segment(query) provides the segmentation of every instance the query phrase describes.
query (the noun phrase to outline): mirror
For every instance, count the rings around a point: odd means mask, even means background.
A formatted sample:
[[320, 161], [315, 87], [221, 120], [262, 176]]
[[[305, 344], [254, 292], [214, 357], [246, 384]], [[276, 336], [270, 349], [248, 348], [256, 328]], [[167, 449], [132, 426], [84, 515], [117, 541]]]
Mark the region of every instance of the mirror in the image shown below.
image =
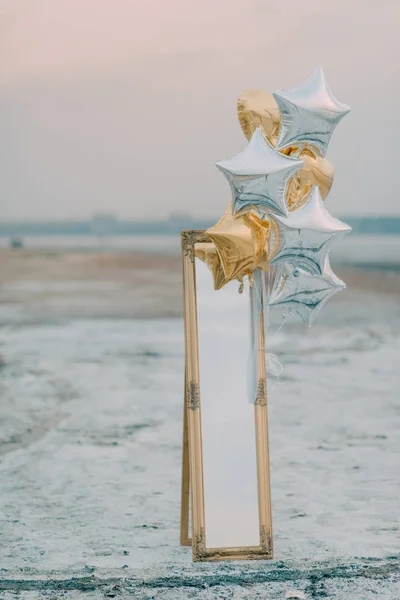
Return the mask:
[[[183, 231], [182, 238], [185, 320], [185, 391], [181, 529], [181, 544], [187, 545], [192, 542], [193, 560], [253, 559], [272, 558], [272, 536], [267, 417], [264, 328], [260, 326], [257, 375], [259, 392], [253, 405], [249, 403], [247, 391], [247, 368], [250, 334], [250, 304], [248, 296], [238, 294], [238, 282], [232, 282], [216, 292], [213, 288], [212, 277], [205, 264], [195, 258], [195, 243], [210, 242], [204, 231]], [[192, 540], [188, 539], [189, 499], [189, 482], [191, 500]]]

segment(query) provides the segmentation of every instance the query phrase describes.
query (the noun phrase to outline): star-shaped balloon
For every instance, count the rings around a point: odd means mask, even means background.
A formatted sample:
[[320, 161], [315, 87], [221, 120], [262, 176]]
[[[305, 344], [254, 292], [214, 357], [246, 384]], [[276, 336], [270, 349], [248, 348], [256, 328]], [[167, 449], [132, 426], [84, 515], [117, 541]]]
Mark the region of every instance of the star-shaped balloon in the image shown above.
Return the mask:
[[308, 146], [314, 148], [321, 156], [325, 156], [332, 133], [339, 122], [350, 110], [348, 106], [338, 101], [333, 95], [326, 82], [323, 71], [320, 67], [314, 73], [309, 80], [300, 87], [292, 91], [286, 92], [280, 91], [273, 94], [281, 112], [281, 126], [276, 147], [279, 151], [292, 146], [300, 148]]
[[296, 211], [290, 212], [287, 217], [281, 217], [277, 215], [273, 218], [277, 221], [279, 228], [279, 244], [277, 250], [270, 260], [271, 265], [286, 261], [291, 263], [295, 266], [303, 267], [314, 274], [322, 274], [329, 248], [333, 240], [352, 230], [350, 226], [331, 216], [325, 207], [318, 187], [314, 186], [308, 201], [305, 205]]
[[269, 223], [264, 223], [256, 216], [245, 215], [241, 217], [232, 216], [231, 202], [224, 215], [213, 227], [205, 231], [215, 245], [223, 270], [227, 282], [234, 279], [242, 279], [246, 274], [250, 275], [255, 268], [267, 268], [268, 262], [268, 245]]
[[[326, 198], [332, 185], [334, 172], [332, 164], [327, 159], [317, 155], [309, 148], [300, 149], [295, 147], [290, 147], [283, 152], [287, 155], [294, 156], [303, 160], [303, 166], [294, 176], [289, 183], [286, 194], [287, 206], [289, 211], [296, 210], [303, 205], [313, 185], [318, 185], [320, 189], [322, 198]], [[279, 133], [281, 117], [278, 106], [272, 94], [259, 90], [247, 90], [239, 96], [237, 103], [238, 117], [243, 132], [248, 141], [259, 126], [267, 139], [275, 148]]]
[[215, 291], [221, 289], [228, 281], [225, 276], [220, 257], [214, 243], [210, 242], [211, 243], [197, 243], [195, 246], [195, 256], [201, 260], [207, 265], [213, 276], [214, 287]]
[[290, 179], [303, 165], [303, 161], [296, 158], [288, 157], [276, 151], [266, 139], [260, 128], [257, 128], [245, 150], [233, 158], [215, 163], [230, 183], [233, 198], [232, 207], [233, 214], [243, 214], [253, 210], [257, 210], [261, 216], [269, 210], [281, 215], [288, 215], [285, 197], [286, 188]]
[[316, 275], [311, 273], [300, 267], [288, 264], [283, 267], [281, 272], [276, 279], [268, 302], [269, 306], [276, 306], [287, 307], [290, 312], [297, 312], [306, 324], [311, 325], [317, 314], [327, 300], [338, 291], [347, 287], [333, 272], [330, 266], [328, 257], [326, 257], [324, 267], [321, 275]]
[[218, 266], [208, 249], [209, 261], [205, 260], [206, 256], [198, 253], [198, 257], [207, 262], [213, 273], [214, 279], [214, 285], [219, 285], [218, 289], [233, 279], [241, 281], [246, 274], [250, 276], [255, 269], [268, 269], [268, 258], [271, 223], [267, 220], [262, 220], [256, 215], [251, 214], [238, 217], [232, 216], [232, 207], [231, 202], [222, 218], [213, 226], [205, 231], [212, 241], [218, 255], [225, 279], [221, 278]]

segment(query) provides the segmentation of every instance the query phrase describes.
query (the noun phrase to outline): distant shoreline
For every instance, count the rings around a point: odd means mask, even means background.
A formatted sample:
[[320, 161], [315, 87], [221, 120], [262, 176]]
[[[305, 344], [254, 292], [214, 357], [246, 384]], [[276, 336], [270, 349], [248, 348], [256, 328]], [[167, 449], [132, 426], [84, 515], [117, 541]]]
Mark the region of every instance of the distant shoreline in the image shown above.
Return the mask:
[[[182, 229], [207, 229], [217, 221], [219, 217], [196, 218], [189, 215], [172, 215], [168, 218], [155, 220], [139, 220], [119, 219], [115, 214], [96, 215], [91, 219], [36, 221], [18, 221], [0, 222], [0, 237], [49, 236], [95, 236], [154, 235], [178, 235]], [[354, 233], [365, 235], [400, 235], [400, 215], [390, 216], [350, 216], [339, 217], [352, 227]]]

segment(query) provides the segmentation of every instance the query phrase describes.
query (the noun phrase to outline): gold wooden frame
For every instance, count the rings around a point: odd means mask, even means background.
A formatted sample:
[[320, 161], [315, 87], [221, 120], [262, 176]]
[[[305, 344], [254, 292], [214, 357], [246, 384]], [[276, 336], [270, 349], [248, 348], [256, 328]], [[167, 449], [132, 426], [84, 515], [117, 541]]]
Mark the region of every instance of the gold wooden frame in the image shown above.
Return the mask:
[[[258, 388], [257, 395], [254, 405], [256, 450], [259, 524], [260, 545], [256, 546], [213, 548], [206, 548], [202, 442], [198, 339], [195, 264], [195, 244], [211, 241], [203, 230], [185, 230], [181, 232], [182, 250], [184, 302], [185, 344], [185, 381], [183, 431], [181, 518], [181, 528], [180, 543], [185, 546], [192, 545], [193, 561], [272, 559], [273, 555], [268, 428], [266, 376], [264, 326], [259, 326], [258, 355]], [[189, 537], [189, 509], [190, 501], [192, 510], [192, 538]]]

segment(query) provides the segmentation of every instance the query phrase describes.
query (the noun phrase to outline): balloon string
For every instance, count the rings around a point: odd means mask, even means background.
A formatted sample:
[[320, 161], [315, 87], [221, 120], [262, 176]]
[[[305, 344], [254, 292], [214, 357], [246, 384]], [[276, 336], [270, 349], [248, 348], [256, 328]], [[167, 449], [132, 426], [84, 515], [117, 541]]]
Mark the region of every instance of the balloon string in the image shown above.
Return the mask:
[[[249, 300], [250, 320], [250, 328], [249, 335], [250, 339], [248, 359], [248, 401], [253, 404], [257, 397], [257, 393], [259, 385], [259, 371], [260, 349], [265, 361], [266, 374], [276, 379], [279, 379], [283, 371], [283, 365], [275, 354], [267, 352], [267, 330], [269, 326], [268, 317], [269, 309], [268, 305], [269, 287], [269, 274], [259, 270], [253, 272], [253, 280], [250, 286], [250, 280], [245, 284], [244, 289]], [[260, 327], [262, 327], [264, 322], [264, 336], [260, 336]], [[259, 346], [260, 337], [265, 340], [261, 348]], [[265, 316], [262, 320], [262, 314]]]
[[[284, 368], [283, 364], [275, 354], [267, 352], [266, 345], [263, 345], [261, 349], [265, 354], [266, 360], [266, 365], [267, 373], [278, 379], [279, 379], [283, 372]], [[268, 316], [269, 311], [268, 302], [263, 303], [263, 288], [261, 282], [261, 286], [257, 285], [252, 285], [252, 293], [256, 293], [256, 302], [259, 310], [263, 309], [265, 318], [265, 329], [270, 330], [271, 325]], [[277, 267], [273, 267], [264, 275], [266, 282], [265, 290], [267, 297], [270, 295], [277, 271]], [[255, 322], [255, 331], [252, 332], [252, 340], [254, 346], [258, 338], [259, 315], [257, 315]], [[270, 333], [273, 335], [279, 332], [284, 325], [290, 313], [290, 311], [282, 317], [282, 320], [277, 329]], [[256, 355], [255, 347], [250, 349], [250, 360], [254, 360]], [[248, 297], [250, 297], [250, 288], [245, 287]], [[267, 334], [264, 334], [264, 341], [265, 339]]]
[[272, 375], [278, 379], [282, 375], [284, 368], [283, 364], [280, 361], [276, 355], [272, 353], [267, 353], [266, 355], [267, 373], [271, 374]]

